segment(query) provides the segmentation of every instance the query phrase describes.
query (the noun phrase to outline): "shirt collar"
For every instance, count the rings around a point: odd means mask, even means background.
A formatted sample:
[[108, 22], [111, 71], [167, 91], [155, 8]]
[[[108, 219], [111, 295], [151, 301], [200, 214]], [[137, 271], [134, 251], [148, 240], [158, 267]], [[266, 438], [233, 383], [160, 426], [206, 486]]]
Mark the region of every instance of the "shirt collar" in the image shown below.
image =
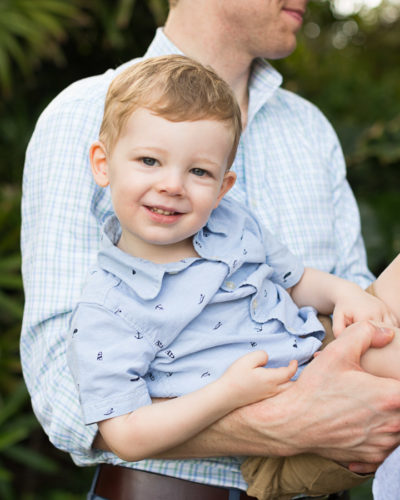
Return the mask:
[[267, 60], [260, 58], [256, 58], [253, 63], [249, 83], [249, 98], [248, 121], [249, 125], [257, 113], [267, 102], [280, 86], [282, 83], [282, 76]]
[[[253, 63], [249, 83], [249, 100], [248, 123], [253, 119], [256, 114], [270, 98], [280, 86], [282, 83], [282, 77], [280, 73], [272, 67], [270, 63], [261, 58], [256, 58]], [[157, 29], [155, 36], [144, 57], [146, 58], [170, 54], [177, 54], [184, 55], [184, 53], [166, 36], [162, 27]]]
[[[238, 202], [225, 197], [211, 215], [205, 227], [200, 230], [193, 238], [194, 247], [201, 258], [222, 262], [228, 266], [228, 276], [234, 273], [245, 263], [260, 263], [265, 261], [265, 251], [260, 236], [260, 230], [257, 223]], [[111, 215], [106, 221], [103, 227], [100, 249], [98, 256], [98, 265], [103, 269], [111, 273], [128, 285], [136, 294], [144, 300], [151, 300], [157, 297], [160, 292], [165, 274], [175, 274], [185, 269], [199, 259], [193, 258], [182, 259], [181, 261], [163, 264], [156, 263], [135, 257], [122, 251], [116, 246], [121, 236], [121, 228], [116, 215]]]
[[225, 197], [220, 203], [218, 207], [214, 209], [205, 227], [200, 230], [193, 238], [193, 244], [198, 254], [205, 259], [219, 261], [224, 263], [228, 266], [229, 270], [228, 276], [232, 274], [237, 270], [245, 263], [260, 263], [265, 262], [265, 251], [262, 243], [260, 230], [256, 221], [237, 201]]
[[172, 54], [177, 54], [184, 55], [182, 51], [177, 47], [174, 44], [170, 39], [166, 36], [162, 27], [159, 27], [156, 31], [155, 37], [149, 46], [143, 58], [157, 57], [156, 56]]
[[176, 262], [164, 264], [160, 264], [135, 257], [122, 251], [116, 246], [121, 236], [121, 228], [118, 220], [116, 216], [112, 214], [106, 221], [104, 225], [101, 240], [100, 250], [98, 254], [98, 265], [103, 269], [111, 273], [124, 282], [140, 297], [144, 300], [151, 300], [157, 297], [161, 289], [163, 278], [166, 273], [176, 273], [184, 269], [193, 263], [197, 259], [189, 258]]

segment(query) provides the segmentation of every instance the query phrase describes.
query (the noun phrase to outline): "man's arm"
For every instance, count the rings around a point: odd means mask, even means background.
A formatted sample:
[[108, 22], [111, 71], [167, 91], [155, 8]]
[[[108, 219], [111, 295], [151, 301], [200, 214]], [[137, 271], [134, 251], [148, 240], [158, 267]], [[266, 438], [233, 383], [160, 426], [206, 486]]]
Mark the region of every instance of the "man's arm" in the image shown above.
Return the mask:
[[[245, 448], [248, 455], [287, 456], [304, 452], [312, 452], [338, 461], [351, 463], [352, 470], [360, 473], [375, 470], [378, 465], [400, 442], [400, 382], [373, 377], [359, 369], [359, 356], [371, 345], [380, 346], [393, 337], [369, 323], [359, 323], [348, 328], [337, 341], [326, 348], [323, 355], [316, 358], [303, 372], [297, 381], [287, 391], [268, 400], [237, 410], [204, 433], [188, 443], [186, 447], [170, 450], [168, 456], [173, 458], [179, 455], [190, 456], [211, 451], [214, 443], [225, 447], [230, 454], [241, 454]], [[233, 434], [236, 440], [229, 440]]]
[[84, 426], [77, 394], [66, 360], [66, 340], [71, 312], [79, 295], [83, 280], [89, 267], [95, 260], [98, 245], [100, 223], [110, 205], [107, 196], [95, 191], [88, 160], [88, 147], [97, 136], [103, 110], [103, 102], [101, 95], [107, 91], [107, 81], [94, 78], [74, 85], [57, 97], [40, 118], [27, 151], [23, 183], [21, 247], [22, 247], [25, 306], [21, 337], [21, 355], [24, 377], [31, 396], [34, 411], [50, 440], [58, 448], [73, 453], [82, 466], [93, 463], [93, 458], [86, 456], [96, 432], [95, 426]]

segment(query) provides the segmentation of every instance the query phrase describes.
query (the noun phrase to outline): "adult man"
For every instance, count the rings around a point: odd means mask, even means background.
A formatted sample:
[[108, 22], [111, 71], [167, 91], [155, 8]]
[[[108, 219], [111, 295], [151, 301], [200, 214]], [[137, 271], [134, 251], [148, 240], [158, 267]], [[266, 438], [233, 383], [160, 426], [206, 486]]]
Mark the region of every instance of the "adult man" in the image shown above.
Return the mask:
[[[360, 234], [358, 211], [346, 181], [342, 155], [335, 136], [326, 120], [312, 105], [280, 89], [281, 77], [259, 57], [273, 59], [284, 57], [294, 51], [307, 0], [202, 0], [179, 0], [172, 8], [164, 30], [158, 32], [145, 57], [180, 51], [213, 67], [232, 87], [240, 103], [245, 129], [234, 165], [238, 178], [235, 193], [238, 199], [248, 203], [264, 224], [310, 265], [338, 274], [365, 286], [372, 280], [365, 263], [365, 254]], [[65, 360], [65, 343], [70, 313], [78, 296], [83, 278], [97, 251], [101, 224], [112, 209], [108, 193], [97, 190], [92, 180], [88, 163], [88, 147], [97, 137], [102, 116], [105, 94], [115, 72], [109, 72], [73, 85], [57, 97], [41, 117], [29, 147], [24, 179], [23, 228], [22, 237], [26, 302], [21, 348], [24, 372], [35, 412], [54, 445], [71, 453], [77, 464], [88, 465], [103, 461], [121, 463], [112, 454], [92, 448], [97, 428], [83, 425], [75, 391]], [[168, 452], [170, 458], [246, 455], [288, 455], [309, 451], [341, 461], [354, 462], [353, 470], [360, 472], [372, 471], [400, 441], [400, 383], [375, 378], [357, 370], [360, 354], [372, 342], [385, 343], [385, 334], [366, 324], [353, 327], [358, 342], [346, 336], [340, 346], [340, 362], [333, 362], [328, 374], [319, 364], [312, 365], [291, 389], [270, 400], [236, 411], [183, 446]], [[134, 468], [209, 484], [245, 489], [245, 484], [232, 458], [195, 461], [147, 461], [134, 464]], [[102, 447], [101, 438], [97, 438], [96, 447]]]

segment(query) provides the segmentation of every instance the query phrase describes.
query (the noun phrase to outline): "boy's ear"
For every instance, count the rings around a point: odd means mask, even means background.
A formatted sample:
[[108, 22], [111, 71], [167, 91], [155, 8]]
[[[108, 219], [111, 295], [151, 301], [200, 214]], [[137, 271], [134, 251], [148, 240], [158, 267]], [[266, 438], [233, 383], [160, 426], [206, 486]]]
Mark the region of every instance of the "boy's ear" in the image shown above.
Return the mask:
[[235, 172], [229, 170], [229, 171], [225, 172], [224, 176], [218, 197], [215, 205], [214, 208], [216, 208], [219, 204], [221, 200], [230, 189], [232, 188], [236, 181], [236, 177], [237, 177]]
[[95, 181], [99, 186], [104, 187], [108, 186], [109, 182], [108, 173], [108, 166], [107, 161], [106, 150], [104, 144], [99, 141], [95, 141], [91, 146], [89, 151], [89, 155], [92, 173]]

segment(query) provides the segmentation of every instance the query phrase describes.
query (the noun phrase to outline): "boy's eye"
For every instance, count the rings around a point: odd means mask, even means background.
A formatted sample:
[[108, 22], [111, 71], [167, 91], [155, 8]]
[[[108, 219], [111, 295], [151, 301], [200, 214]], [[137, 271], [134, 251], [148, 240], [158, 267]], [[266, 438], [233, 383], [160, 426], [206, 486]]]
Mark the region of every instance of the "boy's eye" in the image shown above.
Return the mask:
[[193, 168], [191, 171], [193, 174], [200, 177], [206, 175], [207, 173], [207, 171], [203, 169], [199, 168]]
[[149, 157], [145, 157], [141, 158], [141, 160], [144, 164], [148, 166], [152, 166], [156, 165], [157, 161], [156, 159]]

